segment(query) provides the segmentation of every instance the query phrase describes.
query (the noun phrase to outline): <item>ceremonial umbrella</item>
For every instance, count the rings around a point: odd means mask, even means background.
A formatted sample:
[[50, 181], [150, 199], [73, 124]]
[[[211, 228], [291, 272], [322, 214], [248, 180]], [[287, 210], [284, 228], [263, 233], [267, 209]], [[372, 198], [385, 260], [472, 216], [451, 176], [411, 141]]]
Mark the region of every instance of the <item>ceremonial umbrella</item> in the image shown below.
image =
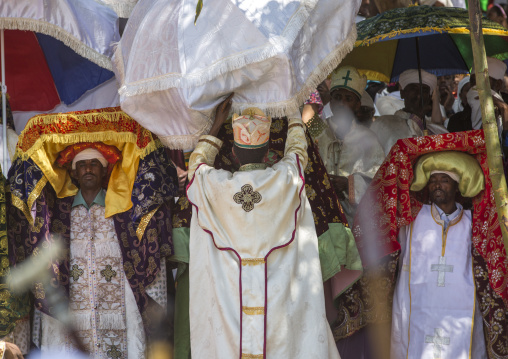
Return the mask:
[[[48, 111], [61, 103], [70, 104], [76, 101], [87, 91], [94, 88], [115, 75], [111, 72], [112, 41], [119, 41], [118, 18], [113, 10], [92, 0], [2, 0], [0, 7], [0, 29], [2, 80], [7, 87], [2, 88], [3, 96], [9, 90], [12, 111]], [[6, 104], [5, 97], [2, 102]]]
[[[455, 8], [420, 6], [413, 6], [405, 8], [393, 9], [358, 23], [358, 37], [353, 51], [347, 55], [342, 64], [354, 66], [372, 80], [387, 82], [397, 81], [399, 74], [406, 70], [419, 67], [437, 75], [446, 75], [464, 73], [469, 73], [473, 63], [473, 57], [470, 34], [470, 25], [468, 11], [464, 9]], [[485, 38], [485, 47], [487, 56], [495, 57], [501, 60], [508, 59], [508, 30], [496, 23], [487, 19], [482, 19], [483, 31]]]
[[120, 101], [122, 109], [144, 126], [158, 135], [167, 147], [179, 149], [192, 149], [201, 134], [207, 133], [211, 125], [213, 110], [227, 94], [234, 92], [233, 110], [238, 111], [254, 105], [272, 116], [282, 116], [296, 111], [310, 93], [340, 62], [351, 49], [356, 38], [354, 19], [361, 2], [357, 0], [255, 0], [211, 0], [206, 2], [195, 26], [196, 2], [180, 0], [140, 0], [133, 10], [114, 56], [114, 70], [120, 83]]

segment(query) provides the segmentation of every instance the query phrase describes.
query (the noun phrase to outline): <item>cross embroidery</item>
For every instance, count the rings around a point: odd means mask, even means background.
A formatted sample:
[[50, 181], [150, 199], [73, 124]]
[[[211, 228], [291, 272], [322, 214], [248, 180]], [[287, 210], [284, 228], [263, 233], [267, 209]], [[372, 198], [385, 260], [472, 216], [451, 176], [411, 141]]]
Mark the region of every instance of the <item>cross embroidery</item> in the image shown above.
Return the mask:
[[453, 265], [446, 265], [446, 257], [439, 257], [439, 264], [432, 264], [431, 267], [431, 271], [437, 271], [438, 273], [437, 287], [444, 287], [445, 285], [445, 272], [453, 272]]
[[348, 70], [345, 77], [343, 77], [341, 78], [345, 80], [344, 85], [345, 86], [347, 86], [349, 80], [354, 80], [349, 76], [350, 74], [350, 70]]
[[110, 348], [111, 349], [108, 349], [106, 353], [108, 358], [118, 359], [119, 358], [123, 355], [122, 354], [115, 345], [111, 345]]
[[235, 202], [242, 205], [242, 209], [247, 212], [251, 211], [254, 207], [254, 203], [259, 203], [262, 198], [261, 194], [258, 192], [253, 190], [252, 186], [248, 184], [241, 187], [241, 192], [236, 193], [233, 198]]
[[72, 267], [71, 271], [69, 273], [71, 277], [72, 277], [74, 281], [78, 281], [79, 278], [83, 273], [84, 272], [83, 269], [79, 268], [80, 267], [76, 264], [75, 263]]
[[434, 331], [435, 335], [434, 336], [430, 335], [426, 335], [425, 338], [425, 342], [428, 343], [433, 343], [434, 345], [434, 349], [433, 353], [434, 359], [438, 359], [441, 358], [442, 345], [449, 345], [450, 343], [450, 338], [448, 337], [443, 337], [444, 333], [443, 334], [443, 329], [439, 328], [435, 328]]
[[116, 276], [117, 275], [116, 271], [112, 270], [112, 269], [111, 265], [106, 265], [105, 269], [100, 271], [101, 276], [105, 278], [107, 282], [111, 282], [112, 278]]

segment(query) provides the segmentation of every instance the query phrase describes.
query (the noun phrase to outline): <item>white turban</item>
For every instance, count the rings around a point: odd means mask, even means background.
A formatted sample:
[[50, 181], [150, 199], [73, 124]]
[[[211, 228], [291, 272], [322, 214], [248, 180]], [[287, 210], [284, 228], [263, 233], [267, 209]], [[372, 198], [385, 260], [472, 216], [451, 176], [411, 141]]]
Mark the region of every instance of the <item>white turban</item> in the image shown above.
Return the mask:
[[439, 170], [434, 170], [430, 173], [431, 175], [435, 174], [440, 173], [448, 175], [451, 178], [456, 182], [459, 183], [460, 181], [460, 177], [457, 173], [449, 171]]
[[[400, 74], [399, 79], [400, 86], [403, 90], [407, 85], [414, 83], [419, 84], [419, 75], [417, 69], [411, 69], [407, 70]], [[422, 83], [430, 87], [430, 93], [432, 94], [437, 84], [437, 77], [434, 75], [422, 69], [421, 71]]]
[[[491, 77], [497, 80], [501, 80], [503, 79], [507, 69], [507, 65], [502, 61], [495, 58], [489, 57], [487, 57], [487, 62], [489, 77]], [[475, 73], [474, 64], [473, 65], [471, 72], [473, 74]]]
[[76, 162], [83, 160], [87, 160], [96, 159], [100, 161], [103, 167], [106, 167], [108, 164], [108, 162], [102, 154], [101, 152], [93, 148], [88, 148], [78, 153], [74, 158], [72, 162], [72, 169], [75, 170], [76, 168]]
[[457, 96], [459, 96], [464, 86], [465, 85], [470, 82], [470, 76], [465, 76], [458, 84], [457, 92]]

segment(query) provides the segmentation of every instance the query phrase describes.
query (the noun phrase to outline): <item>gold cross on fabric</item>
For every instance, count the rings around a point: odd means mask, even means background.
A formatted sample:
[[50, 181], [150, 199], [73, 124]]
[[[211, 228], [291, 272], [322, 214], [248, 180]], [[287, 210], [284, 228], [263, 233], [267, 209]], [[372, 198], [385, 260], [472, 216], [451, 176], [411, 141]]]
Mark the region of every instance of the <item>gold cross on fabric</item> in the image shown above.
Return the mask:
[[79, 277], [84, 273], [83, 269], [79, 268], [80, 267], [76, 264], [75, 263], [72, 267], [71, 271], [69, 272], [70, 276], [71, 277], [72, 277], [74, 281], [78, 281]]
[[107, 282], [111, 282], [112, 278], [116, 276], [117, 274], [117, 272], [113, 270], [112, 269], [111, 265], [106, 265], [105, 269], [100, 271], [101, 276], [105, 278]]
[[253, 189], [252, 185], [247, 184], [241, 187], [241, 192], [236, 193], [233, 198], [235, 202], [242, 205], [242, 209], [248, 212], [254, 209], [254, 204], [260, 202], [262, 198], [261, 194]]
[[111, 349], [108, 349], [106, 353], [108, 358], [118, 359], [119, 358], [123, 355], [122, 354], [115, 345], [111, 345], [110, 348]]

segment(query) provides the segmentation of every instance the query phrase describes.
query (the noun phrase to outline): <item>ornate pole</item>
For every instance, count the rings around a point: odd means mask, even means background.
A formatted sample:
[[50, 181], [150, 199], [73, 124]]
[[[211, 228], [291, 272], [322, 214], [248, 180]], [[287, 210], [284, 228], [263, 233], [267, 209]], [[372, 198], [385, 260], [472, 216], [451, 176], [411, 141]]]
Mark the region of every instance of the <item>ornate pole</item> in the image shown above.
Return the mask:
[[498, 216], [502, 233], [505, 250], [508, 254], [508, 191], [504, 173], [501, 149], [491, 93], [483, 35], [481, 19], [482, 15], [479, 0], [469, 0], [469, 15], [471, 27], [471, 38], [476, 78], [476, 84], [479, 95], [482, 111], [482, 119], [487, 151], [487, 159], [496, 202]]

